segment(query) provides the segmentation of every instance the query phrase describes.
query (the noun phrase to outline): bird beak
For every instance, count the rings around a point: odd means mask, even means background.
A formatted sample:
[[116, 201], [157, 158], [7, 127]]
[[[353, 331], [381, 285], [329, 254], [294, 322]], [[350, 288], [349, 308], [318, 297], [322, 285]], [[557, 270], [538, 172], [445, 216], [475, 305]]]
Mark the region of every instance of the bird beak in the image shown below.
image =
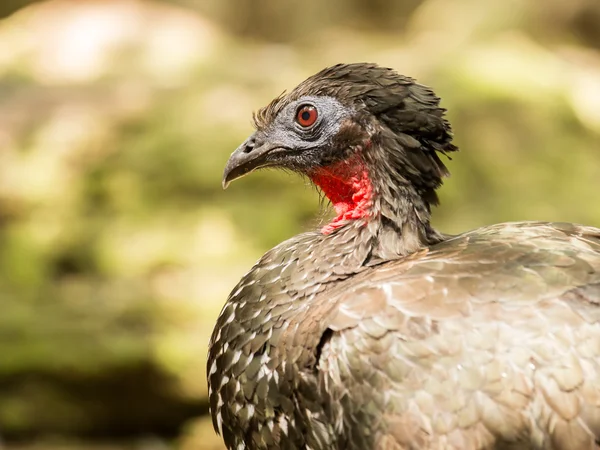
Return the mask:
[[232, 153], [225, 167], [222, 181], [223, 189], [227, 188], [230, 182], [242, 177], [257, 169], [275, 165], [274, 161], [269, 161], [268, 156], [275, 150], [284, 150], [281, 145], [264, 142], [258, 142], [256, 138], [256, 134], [251, 136]]

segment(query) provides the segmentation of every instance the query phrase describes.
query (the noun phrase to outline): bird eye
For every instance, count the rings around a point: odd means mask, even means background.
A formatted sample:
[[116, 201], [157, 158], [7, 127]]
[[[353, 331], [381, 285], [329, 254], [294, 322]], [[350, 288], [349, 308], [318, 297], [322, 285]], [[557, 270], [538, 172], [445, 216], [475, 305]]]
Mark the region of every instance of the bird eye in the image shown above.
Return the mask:
[[296, 120], [299, 125], [306, 128], [312, 126], [316, 121], [318, 117], [318, 113], [316, 108], [311, 105], [304, 105], [299, 108], [296, 116]]

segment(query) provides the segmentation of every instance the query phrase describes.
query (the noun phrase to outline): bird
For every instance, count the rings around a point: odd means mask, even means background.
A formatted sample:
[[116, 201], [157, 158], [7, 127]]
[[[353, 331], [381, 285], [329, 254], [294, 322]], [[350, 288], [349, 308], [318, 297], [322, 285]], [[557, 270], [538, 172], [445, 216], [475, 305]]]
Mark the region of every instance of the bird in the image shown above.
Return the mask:
[[436, 192], [449, 172], [442, 159], [456, 152], [452, 130], [435, 92], [393, 69], [367, 62], [331, 65], [310, 77], [254, 114], [255, 132], [232, 153], [224, 169], [223, 186], [258, 169], [277, 168], [306, 177], [329, 201], [336, 216], [321, 228], [301, 233], [266, 252], [233, 289], [219, 315], [209, 345], [207, 368], [209, 409], [215, 429], [229, 450], [288, 449], [318, 450], [515, 449], [600, 449], [600, 229], [579, 224], [534, 221], [493, 224], [457, 235], [442, 234], [431, 225], [431, 208], [439, 202]]

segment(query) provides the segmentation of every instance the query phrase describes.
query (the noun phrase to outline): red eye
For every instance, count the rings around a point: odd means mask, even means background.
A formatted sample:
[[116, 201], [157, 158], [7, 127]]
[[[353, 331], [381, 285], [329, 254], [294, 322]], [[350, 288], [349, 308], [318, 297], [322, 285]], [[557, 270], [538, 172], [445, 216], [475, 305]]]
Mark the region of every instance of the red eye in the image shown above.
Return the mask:
[[302, 127], [309, 127], [313, 125], [316, 121], [318, 117], [318, 113], [316, 108], [311, 105], [305, 105], [300, 107], [297, 113], [296, 120]]

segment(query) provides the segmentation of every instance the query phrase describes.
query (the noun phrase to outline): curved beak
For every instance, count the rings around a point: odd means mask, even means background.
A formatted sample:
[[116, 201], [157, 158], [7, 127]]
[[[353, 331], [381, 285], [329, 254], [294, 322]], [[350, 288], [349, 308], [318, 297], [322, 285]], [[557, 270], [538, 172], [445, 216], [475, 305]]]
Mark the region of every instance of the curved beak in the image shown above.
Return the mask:
[[222, 182], [223, 189], [226, 189], [231, 182], [248, 174], [257, 169], [275, 165], [275, 162], [269, 160], [269, 154], [275, 150], [282, 150], [281, 144], [273, 144], [265, 142], [257, 142], [256, 134], [253, 134], [232, 153], [225, 167]]

